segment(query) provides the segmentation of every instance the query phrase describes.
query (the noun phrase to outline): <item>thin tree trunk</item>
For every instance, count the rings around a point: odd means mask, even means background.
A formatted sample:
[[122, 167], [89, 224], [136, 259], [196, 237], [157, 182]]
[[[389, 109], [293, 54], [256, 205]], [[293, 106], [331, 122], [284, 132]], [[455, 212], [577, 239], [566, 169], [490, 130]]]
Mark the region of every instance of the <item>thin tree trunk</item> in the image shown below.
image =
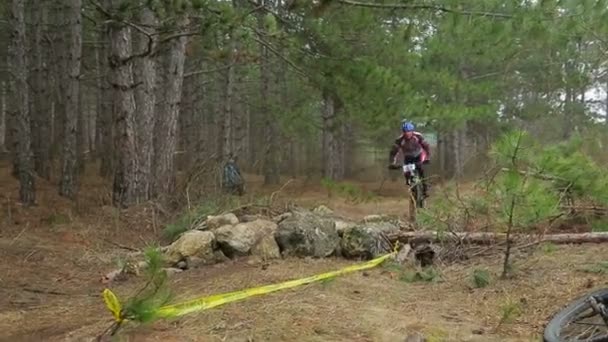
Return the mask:
[[[174, 192], [176, 184], [175, 165], [175, 157], [177, 137], [177, 125], [180, 108], [179, 106], [182, 94], [182, 90], [184, 75], [185, 53], [188, 37], [182, 36], [172, 41], [170, 45], [168, 67], [166, 75], [166, 97], [164, 100], [165, 106], [164, 115], [159, 118], [159, 124], [156, 133], [158, 137], [158, 149], [155, 150], [155, 161], [154, 176], [155, 180], [154, 187], [154, 195], [168, 195]], [[179, 19], [178, 25], [183, 28], [188, 25], [189, 20], [187, 15], [182, 15]]]
[[0, 112], [0, 153], [7, 152], [6, 146], [7, 138], [6, 140], [7, 124], [7, 109], [6, 82], [2, 81], [0, 84], [0, 99], [1, 103]]
[[224, 80], [223, 88], [222, 111], [222, 138], [221, 142], [222, 150], [222, 161], [227, 161], [234, 152], [233, 145], [233, 115], [234, 117], [233, 108], [233, 103], [234, 71], [232, 66], [233, 62], [234, 46], [233, 41], [229, 42], [230, 48], [229, 58], [227, 59], [228, 67], [225, 71], [223, 76]]
[[35, 184], [33, 159], [31, 147], [31, 128], [29, 106], [29, 88], [27, 82], [28, 77], [26, 48], [26, 31], [24, 11], [25, 4], [25, 0], [12, 0], [9, 16], [9, 26], [11, 29], [11, 46], [9, 50], [11, 65], [10, 69], [12, 74], [13, 94], [18, 99], [15, 117], [16, 130], [17, 136], [13, 137], [16, 143], [17, 163], [18, 167], [17, 171], [20, 184], [20, 200], [24, 206], [32, 206], [35, 202]]
[[56, 0], [53, 9], [53, 23], [54, 29], [49, 51], [53, 57], [52, 68], [53, 87], [55, 100], [55, 113], [61, 113], [54, 116], [54, 134], [51, 138], [51, 154], [50, 159], [54, 161], [58, 155], [63, 160], [62, 153], [62, 149], [65, 138], [63, 135], [65, 131], [65, 122], [66, 102], [68, 87], [70, 83], [69, 76], [69, 71], [67, 51], [71, 51], [67, 40], [70, 30], [69, 24], [66, 20], [66, 14], [71, 10], [66, 5], [64, 0]]
[[86, 158], [88, 141], [88, 135], [87, 130], [89, 118], [88, 109], [86, 105], [87, 100], [85, 94], [87, 89], [82, 89], [84, 90], [79, 90], [78, 113], [77, 119], [76, 142], [77, 151], [76, 166], [77, 175], [82, 175], [85, 171]]
[[[277, 122], [270, 102], [270, 71], [269, 66], [270, 58], [268, 50], [264, 44], [260, 44], [260, 53], [261, 59], [260, 63], [261, 109], [261, 113], [264, 118], [264, 135], [265, 139], [264, 150], [264, 185], [274, 185], [280, 183], [279, 138], [279, 134]], [[264, 28], [264, 17], [261, 11], [258, 17], [258, 26], [262, 31]], [[265, 4], [267, 0], [260, 0], [260, 4]]]
[[98, 37], [103, 43], [100, 48], [100, 61], [98, 78], [99, 80], [99, 112], [97, 115], [97, 129], [99, 133], [98, 146], [97, 150], [100, 157], [100, 176], [108, 178], [113, 174], [114, 155], [113, 142], [113, 130], [114, 106], [115, 90], [110, 87], [111, 80], [109, 76], [110, 75], [109, 64], [110, 50], [109, 45], [111, 40], [109, 27], [106, 25], [103, 32]]
[[[147, 201], [150, 197], [150, 189], [152, 182], [153, 132], [154, 128], [156, 97], [156, 58], [152, 56], [146, 56], [136, 61], [136, 83], [141, 83], [138, 87], [135, 93], [135, 97], [137, 110], [135, 115], [136, 129], [136, 142], [137, 157], [136, 184], [135, 195], [138, 201]], [[141, 9], [140, 22], [144, 25], [149, 26], [153, 26], [157, 23], [154, 12], [147, 7]], [[145, 36], [140, 34], [136, 40], [138, 52], [145, 51], [149, 43], [149, 39]]]
[[111, 28], [111, 48], [110, 67], [112, 71], [112, 85], [114, 89], [114, 101], [116, 109], [113, 125], [113, 129], [115, 133], [114, 150], [116, 154], [114, 171], [113, 194], [113, 203], [118, 206], [127, 207], [135, 202], [136, 167], [137, 153], [135, 146], [135, 130], [134, 126], [135, 104], [133, 85], [132, 62], [127, 59], [132, 55], [131, 32], [127, 26], [120, 26]]
[[81, 18], [82, 0], [71, 0], [70, 13], [70, 42], [69, 47], [70, 51], [68, 68], [69, 72], [69, 85], [66, 95], [64, 138], [62, 170], [62, 174], [59, 189], [59, 194], [69, 198], [74, 198], [77, 192], [78, 187], [77, 158], [78, 149], [77, 142], [78, 125], [80, 108], [80, 73], [82, 50], [82, 29]]
[[48, 1], [41, 1], [36, 13], [34, 22], [35, 38], [34, 43], [35, 69], [34, 81], [31, 86], [35, 97], [32, 113], [32, 143], [34, 154], [34, 160], [35, 170], [38, 175], [46, 180], [50, 180], [51, 173], [50, 162], [50, 148], [49, 121], [48, 108], [50, 104], [47, 102], [49, 94], [48, 83], [49, 74], [46, 57], [47, 55], [43, 39], [48, 21]]

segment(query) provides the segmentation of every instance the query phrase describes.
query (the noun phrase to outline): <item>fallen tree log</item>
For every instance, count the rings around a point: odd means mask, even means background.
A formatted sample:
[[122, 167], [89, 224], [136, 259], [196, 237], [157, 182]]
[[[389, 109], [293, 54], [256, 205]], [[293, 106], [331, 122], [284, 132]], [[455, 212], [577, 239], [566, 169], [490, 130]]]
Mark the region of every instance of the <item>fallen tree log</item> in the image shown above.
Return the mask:
[[[408, 243], [413, 240], [425, 240], [437, 242], [442, 241], [460, 241], [464, 243], [477, 244], [491, 244], [506, 241], [506, 234], [500, 233], [470, 232], [472, 233], [457, 232], [418, 231], [420, 232], [400, 232], [388, 235], [389, 240], [394, 244], [397, 240], [401, 243]], [[557, 244], [605, 243], [608, 243], [608, 232], [592, 232], [588, 233], [576, 233], [554, 234], [538, 235], [540, 234], [511, 234], [510, 241], [527, 241], [534, 240], [538, 242], [549, 242]]]

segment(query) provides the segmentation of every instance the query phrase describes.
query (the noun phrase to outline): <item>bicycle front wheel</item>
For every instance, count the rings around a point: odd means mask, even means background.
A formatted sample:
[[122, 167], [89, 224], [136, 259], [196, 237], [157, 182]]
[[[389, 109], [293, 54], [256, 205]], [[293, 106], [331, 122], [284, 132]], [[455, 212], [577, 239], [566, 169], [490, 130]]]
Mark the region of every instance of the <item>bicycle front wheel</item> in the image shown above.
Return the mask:
[[590, 296], [597, 298], [599, 302], [608, 303], [608, 289], [602, 289], [578, 298], [565, 308], [558, 312], [549, 322], [545, 328], [544, 335], [544, 342], [608, 342], [608, 327], [599, 314], [595, 313], [589, 301]]

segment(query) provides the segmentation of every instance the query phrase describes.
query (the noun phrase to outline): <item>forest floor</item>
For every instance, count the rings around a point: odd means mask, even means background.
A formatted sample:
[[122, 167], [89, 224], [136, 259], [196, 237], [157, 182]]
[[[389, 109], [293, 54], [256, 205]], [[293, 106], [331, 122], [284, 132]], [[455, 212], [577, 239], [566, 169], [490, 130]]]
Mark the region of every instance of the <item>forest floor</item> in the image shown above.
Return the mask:
[[[417, 331], [423, 333], [429, 341], [539, 341], [544, 325], [555, 311], [572, 299], [594, 288], [608, 285], [606, 275], [581, 272], [583, 268], [606, 260], [605, 247], [598, 245], [577, 245], [540, 249], [516, 262], [516, 275], [512, 279], [500, 280], [501, 260], [499, 256], [440, 267], [441, 281], [426, 283], [409, 283], [403, 281], [385, 266], [340, 277], [330, 282], [320, 283], [257, 297], [168, 321], [158, 321], [150, 325], [130, 327], [120, 333], [120, 341], [402, 341], [407, 335]], [[5, 167], [0, 169], [0, 228], [0, 341], [89, 341], [108, 327], [113, 321], [100, 295], [105, 285], [100, 282], [101, 275], [115, 267], [115, 256], [125, 251], [118, 244], [140, 248], [158, 239], [161, 224], [152, 214], [148, 205], [119, 212], [107, 205], [108, 186], [97, 177], [85, 177], [77, 204], [58, 197], [56, 186], [38, 181], [38, 206], [25, 210], [17, 204], [18, 185]], [[340, 259], [289, 259], [273, 261], [263, 267], [243, 259], [191, 270], [171, 277], [170, 282], [178, 300], [273, 283], [336, 269], [354, 262]], [[386, 182], [374, 201], [356, 204], [337, 197], [329, 198], [322, 188], [307, 186], [306, 191], [284, 188], [280, 195], [308, 206], [324, 204], [343, 216], [358, 220], [368, 214], [404, 214], [406, 207], [400, 183]], [[471, 272], [480, 268], [488, 269], [494, 276], [490, 285], [481, 289], [471, 287]], [[113, 290], [124, 299], [141, 285], [139, 279], [113, 285]], [[373, 190], [380, 184], [361, 183], [361, 187]]]

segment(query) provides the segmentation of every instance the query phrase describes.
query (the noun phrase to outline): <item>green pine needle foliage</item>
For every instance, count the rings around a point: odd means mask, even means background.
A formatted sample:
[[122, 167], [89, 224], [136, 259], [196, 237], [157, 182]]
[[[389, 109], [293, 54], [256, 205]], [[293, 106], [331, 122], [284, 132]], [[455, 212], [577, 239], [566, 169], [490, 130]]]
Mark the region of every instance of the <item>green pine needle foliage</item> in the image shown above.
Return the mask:
[[146, 283], [144, 287], [139, 290], [134, 296], [127, 301], [124, 308], [125, 316], [131, 320], [143, 323], [149, 323], [156, 319], [155, 313], [157, 309], [166, 304], [173, 298], [172, 294], [168, 287], [167, 280], [167, 274], [163, 267], [163, 261], [162, 254], [158, 248], [148, 247], [145, 251], [145, 259], [147, 266], [145, 270]]

